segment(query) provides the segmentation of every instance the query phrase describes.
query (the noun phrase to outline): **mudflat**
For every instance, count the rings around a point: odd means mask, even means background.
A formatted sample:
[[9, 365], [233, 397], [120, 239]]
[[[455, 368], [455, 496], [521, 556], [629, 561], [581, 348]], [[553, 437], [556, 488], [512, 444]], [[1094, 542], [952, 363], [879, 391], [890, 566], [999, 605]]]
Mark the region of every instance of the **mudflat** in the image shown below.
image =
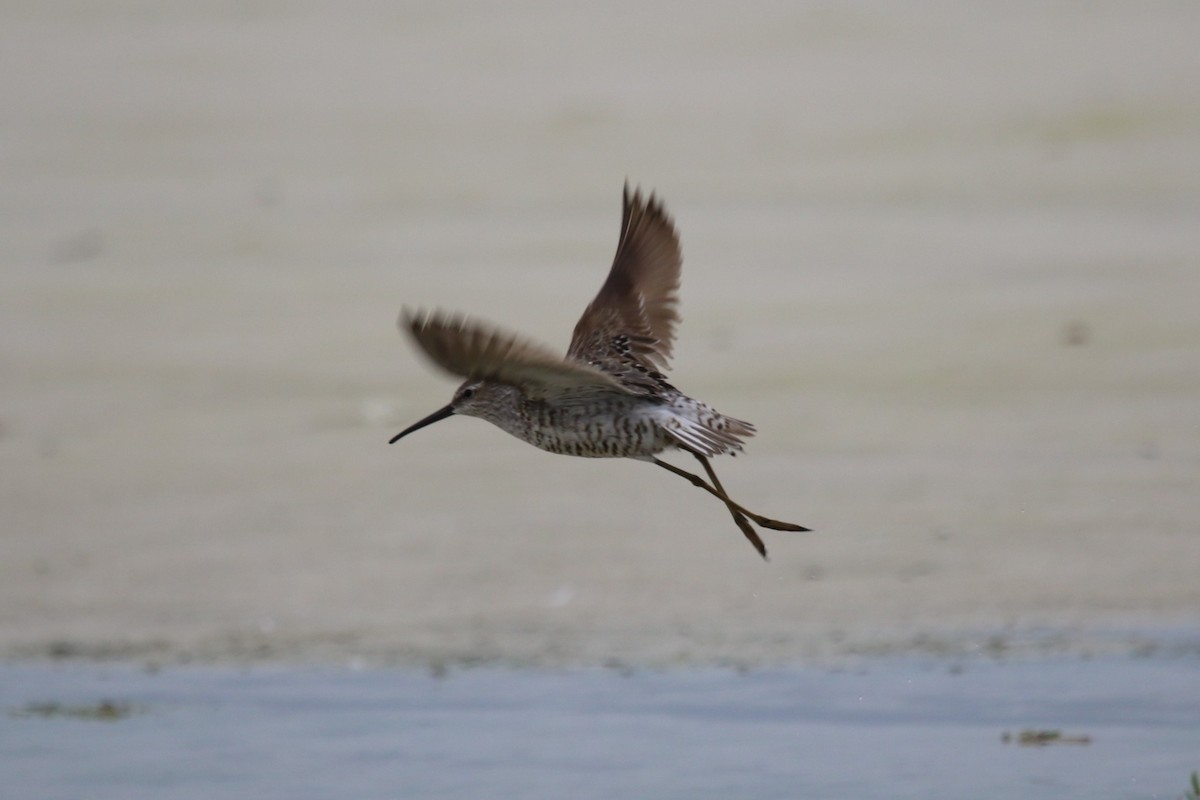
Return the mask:
[[[570, 664], [780, 664], [867, 653], [1140, 651], [1195, 644], [1200, 619], [1200, 98], [1200, 7], [960, 6], [752, 7], [733, 16], [720, 4], [584, 12], [519, 3], [472, 11], [363, 2], [324, 7], [155, 8], [81, 2], [1, 10], [0, 299], [0, 656], [147, 660]], [[714, 465], [733, 497], [755, 511], [815, 528], [813, 534], [765, 533], [772, 561], [761, 562], [717, 500], [649, 464], [548, 456], [475, 419], [451, 419], [388, 447], [392, 434], [448, 401], [455, 383], [424, 362], [393, 325], [401, 305], [461, 309], [561, 348], [610, 266], [625, 178], [663, 197], [684, 243], [682, 322], [671, 378], [681, 389], [759, 428], [745, 456]]]

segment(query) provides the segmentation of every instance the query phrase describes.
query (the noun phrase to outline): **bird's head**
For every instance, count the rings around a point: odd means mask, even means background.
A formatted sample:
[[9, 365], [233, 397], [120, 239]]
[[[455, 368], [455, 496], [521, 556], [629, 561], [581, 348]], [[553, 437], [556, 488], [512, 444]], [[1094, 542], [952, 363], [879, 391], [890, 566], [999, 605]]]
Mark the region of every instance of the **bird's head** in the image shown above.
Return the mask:
[[459, 386], [449, 404], [410, 426], [392, 438], [389, 443], [394, 443], [410, 433], [453, 415], [475, 416], [497, 424], [506, 419], [505, 409], [513, 409], [513, 396], [517, 391], [512, 387], [478, 379], [469, 379]]

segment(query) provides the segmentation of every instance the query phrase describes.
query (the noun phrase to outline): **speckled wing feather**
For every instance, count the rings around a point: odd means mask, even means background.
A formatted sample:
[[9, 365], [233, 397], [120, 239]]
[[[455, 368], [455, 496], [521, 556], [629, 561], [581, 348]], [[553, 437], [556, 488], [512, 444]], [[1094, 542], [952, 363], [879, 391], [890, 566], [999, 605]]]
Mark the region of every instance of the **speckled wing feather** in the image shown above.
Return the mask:
[[568, 352], [569, 356], [608, 372], [637, 392], [652, 392], [666, 380], [659, 370], [668, 369], [677, 324], [680, 318], [677, 309], [682, 257], [678, 238], [672, 220], [652, 193], [647, 199], [637, 190], [631, 195], [626, 183], [623, 198], [623, 218], [618, 248], [607, 279], [576, 325]]
[[517, 386], [528, 397], [550, 397], [594, 392], [631, 393], [612, 376], [592, 366], [561, 357], [549, 349], [461, 315], [438, 312], [404, 311], [400, 314], [399, 327], [410, 334], [416, 343], [434, 363], [450, 373], [469, 379], [481, 379]]

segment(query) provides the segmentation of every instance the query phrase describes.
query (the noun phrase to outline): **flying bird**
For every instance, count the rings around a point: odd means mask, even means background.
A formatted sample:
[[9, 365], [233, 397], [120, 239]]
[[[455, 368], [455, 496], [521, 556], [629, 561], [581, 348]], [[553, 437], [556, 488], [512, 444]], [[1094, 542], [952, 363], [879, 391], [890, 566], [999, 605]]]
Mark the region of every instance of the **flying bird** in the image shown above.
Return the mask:
[[[753, 424], [727, 416], [676, 389], [665, 377], [680, 316], [677, 309], [682, 257], [673, 221], [652, 193], [647, 197], [625, 185], [620, 237], [614, 261], [604, 284], [576, 324], [566, 356], [480, 321], [447, 312], [402, 311], [398, 325], [437, 366], [464, 379], [449, 404], [392, 437], [390, 444], [421, 428], [454, 415], [476, 416], [539, 448], [554, 453], [586, 457], [630, 458], [650, 462], [686, 479], [721, 500], [746, 538], [765, 560], [767, 548], [749, 521], [772, 530], [807, 531], [811, 529], [757, 515], [731, 499], [710, 464], [711, 457], [742, 452], [744, 440], [756, 433]], [[690, 452], [702, 465], [711, 483], [656, 457], [668, 449]]]

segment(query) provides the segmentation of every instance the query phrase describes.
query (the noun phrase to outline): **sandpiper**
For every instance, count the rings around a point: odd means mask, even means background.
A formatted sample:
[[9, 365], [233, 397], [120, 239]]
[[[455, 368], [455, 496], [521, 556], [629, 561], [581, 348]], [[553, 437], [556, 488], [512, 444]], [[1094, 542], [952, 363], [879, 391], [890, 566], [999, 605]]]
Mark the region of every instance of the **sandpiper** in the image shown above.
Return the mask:
[[[389, 443], [454, 414], [481, 417], [520, 439], [549, 452], [584, 457], [622, 457], [651, 462], [686, 479], [723, 501], [740, 529], [764, 559], [767, 555], [765, 545], [748, 520], [773, 530], [804, 531], [808, 528], [763, 517], [732, 501], [712, 468], [709, 457], [743, 451], [743, 440], [756, 433], [752, 424], [725, 415], [674, 388], [666, 379], [677, 323], [681, 252], [673, 222], [653, 193], [646, 198], [626, 184], [623, 196], [623, 218], [617, 251], [607, 279], [576, 325], [566, 356], [481, 322], [446, 312], [402, 311], [399, 324], [435, 364], [464, 379], [449, 404], [396, 435]], [[690, 452], [702, 465], [712, 483], [655, 457], [670, 448]]]

